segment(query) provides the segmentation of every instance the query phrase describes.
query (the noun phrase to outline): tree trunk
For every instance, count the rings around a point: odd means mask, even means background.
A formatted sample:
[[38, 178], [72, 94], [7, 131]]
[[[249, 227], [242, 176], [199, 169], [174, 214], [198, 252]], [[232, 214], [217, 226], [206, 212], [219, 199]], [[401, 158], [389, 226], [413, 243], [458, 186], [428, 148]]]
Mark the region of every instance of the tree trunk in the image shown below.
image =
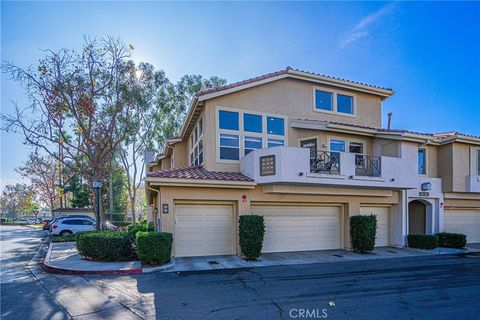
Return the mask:
[[109, 220], [112, 221], [113, 217], [113, 175], [111, 172], [109, 182]]
[[135, 208], [135, 196], [133, 196], [130, 198], [131, 202], [131, 211], [132, 219], [132, 223], [136, 223]]

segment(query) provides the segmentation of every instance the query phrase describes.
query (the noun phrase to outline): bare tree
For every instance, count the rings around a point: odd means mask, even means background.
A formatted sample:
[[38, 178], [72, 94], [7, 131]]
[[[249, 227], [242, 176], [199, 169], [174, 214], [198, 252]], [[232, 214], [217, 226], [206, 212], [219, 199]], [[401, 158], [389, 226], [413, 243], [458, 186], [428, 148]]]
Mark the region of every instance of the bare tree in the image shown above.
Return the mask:
[[30, 103], [20, 109], [17, 105], [15, 114], [0, 116], [5, 124], [3, 129], [21, 133], [28, 144], [36, 147], [62, 163], [67, 169], [79, 172], [91, 185], [94, 180], [105, 180], [109, 173], [112, 153], [129, 134], [130, 122], [133, 106], [122, 98], [122, 91], [125, 85], [125, 77], [132, 65], [128, 63], [129, 49], [118, 40], [110, 38], [98, 41], [86, 39], [81, 53], [65, 49], [55, 52], [48, 50], [36, 68], [30, 67], [25, 69], [8, 62], [2, 62], [2, 71], [8, 74], [24, 88]]

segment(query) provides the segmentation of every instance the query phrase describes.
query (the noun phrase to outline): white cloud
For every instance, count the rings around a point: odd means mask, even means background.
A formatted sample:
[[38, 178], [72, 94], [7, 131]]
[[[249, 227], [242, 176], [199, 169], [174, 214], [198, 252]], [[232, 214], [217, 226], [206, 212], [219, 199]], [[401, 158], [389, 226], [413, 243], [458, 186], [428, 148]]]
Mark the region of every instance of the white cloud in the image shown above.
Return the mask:
[[371, 13], [364, 17], [350, 30], [344, 34], [340, 41], [340, 47], [344, 48], [353, 43], [357, 41], [370, 35], [372, 27], [381, 19], [386, 16], [390, 15], [394, 10], [396, 6], [395, 3], [388, 3], [376, 11]]

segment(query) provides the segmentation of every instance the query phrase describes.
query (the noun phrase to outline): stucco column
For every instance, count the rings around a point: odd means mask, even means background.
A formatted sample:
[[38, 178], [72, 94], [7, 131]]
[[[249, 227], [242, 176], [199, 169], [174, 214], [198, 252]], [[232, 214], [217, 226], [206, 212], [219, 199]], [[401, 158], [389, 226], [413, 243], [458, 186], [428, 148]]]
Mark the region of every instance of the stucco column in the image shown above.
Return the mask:
[[393, 234], [392, 238], [394, 246], [400, 247], [404, 247], [406, 242], [407, 231], [408, 221], [408, 198], [407, 191], [403, 190], [398, 192], [398, 203], [392, 206], [392, 214]]

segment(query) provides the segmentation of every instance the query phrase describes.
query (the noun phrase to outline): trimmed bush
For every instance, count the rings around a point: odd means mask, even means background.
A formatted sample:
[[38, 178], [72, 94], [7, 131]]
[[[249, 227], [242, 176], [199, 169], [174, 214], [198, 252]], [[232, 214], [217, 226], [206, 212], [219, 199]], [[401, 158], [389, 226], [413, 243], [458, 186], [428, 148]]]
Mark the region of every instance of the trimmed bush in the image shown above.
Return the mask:
[[135, 242], [136, 238], [136, 233], [140, 231], [143, 232], [153, 232], [154, 230], [154, 228], [152, 224], [148, 224], [147, 222], [140, 222], [138, 223], [137, 223], [129, 225], [127, 230], [130, 235], [133, 242]]
[[408, 246], [413, 248], [428, 249], [434, 249], [438, 247], [438, 240], [437, 236], [433, 235], [417, 234], [410, 234], [407, 236]]
[[359, 215], [350, 217], [350, 233], [352, 248], [353, 252], [365, 253], [374, 250], [376, 234], [377, 224], [376, 216], [372, 214], [373, 215]]
[[259, 215], [246, 215], [244, 216], [240, 216], [239, 223], [239, 238], [241, 250], [242, 254], [249, 260], [254, 260], [260, 256], [263, 245], [265, 230], [264, 217]]
[[109, 231], [103, 231], [99, 232], [87, 232], [76, 235], [76, 246], [79, 253], [87, 259], [98, 261], [123, 261], [130, 260], [132, 253], [131, 237], [127, 232]]
[[136, 233], [136, 243], [137, 255], [142, 264], [147, 265], [156, 265], [165, 263], [170, 261], [171, 257], [171, 253], [173, 238], [171, 233], [161, 232], [146, 232], [140, 231]]
[[456, 233], [449, 233], [443, 232], [445, 233], [437, 233], [436, 235], [438, 238], [438, 247], [455, 248], [461, 248], [465, 247], [467, 241], [466, 236], [467, 235]]

